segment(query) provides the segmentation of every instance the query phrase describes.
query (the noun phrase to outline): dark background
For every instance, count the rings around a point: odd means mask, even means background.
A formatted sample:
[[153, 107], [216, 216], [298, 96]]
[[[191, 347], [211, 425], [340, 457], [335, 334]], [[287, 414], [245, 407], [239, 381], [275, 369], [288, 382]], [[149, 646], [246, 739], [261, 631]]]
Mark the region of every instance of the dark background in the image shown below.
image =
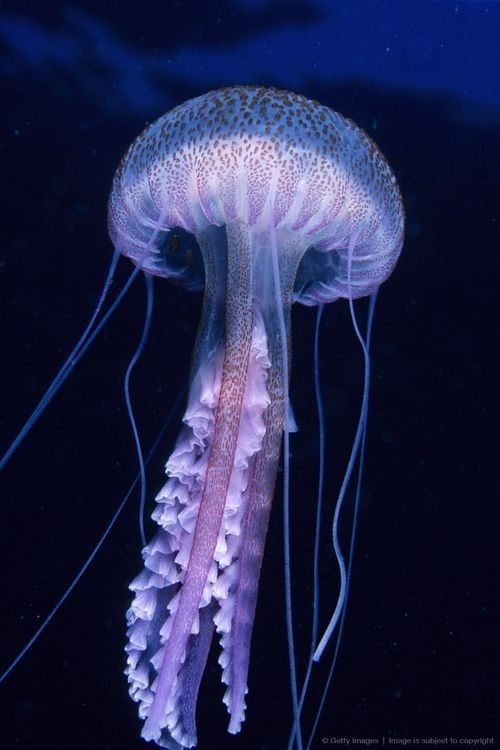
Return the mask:
[[[324, 746], [320, 738], [430, 738], [492, 737], [496, 734], [498, 626], [493, 595], [498, 585], [498, 376], [494, 361], [498, 346], [499, 209], [499, 68], [500, 2], [315, 2], [228, 0], [221, 2], [130, 1], [105, 10], [103, 2], [0, 3], [1, 168], [0, 325], [2, 347], [0, 445], [8, 446], [86, 323], [105, 276], [112, 249], [106, 233], [106, 203], [113, 173], [123, 152], [148, 121], [192, 96], [230, 83], [259, 83], [292, 88], [355, 119], [379, 143], [398, 177], [407, 209], [407, 239], [398, 267], [379, 295], [373, 346], [373, 375], [366, 471], [351, 594], [339, 665], [313, 749]], [[125, 302], [2, 474], [0, 527], [1, 593], [0, 668], [6, 667], [68, 585], [104, 529], [138, 469], [122, 395], [123, 373], [142, 331], [145, 285], [138, 279]], [[93, 565], [48, 629], [0, 689], [0, 748], [64, 750], [146, 748], [123, 675], [124, 613], [129, 601], [128, 584], [141, 565], [135, 495]], [[278, 487], [267, 546], [254, 635], [246, 722], [237, 738], [226, 734], [227, 716], [214, 652], [202, 687], [198, 709], [199, 747], [279, 749], [286, 747], [291, 713], [284, 618], [281, 494]], [[318, 446], [312, 375], [313, 310], [295, 307], [292, 398], [300, 431], [292, 439], [292, 483], [295, 631], [300, 676], [306, 663], [311, 616], [311, 569]], [[337, 573], [330, 551], [328, 526], [352, 439], [360, 402], [362, 361], [345, 302], [326, 309], [322, 337], [321, 372], [328, 426], [326, 506], [322, 578], [322, 625], [326, 625], [336, 599]], [[201, 299], [161, 281], [156, 284], [155, 318], [147, 349], [133, 379], [133, 397], [144, 446], [149, 446], [185, 382]], [[182, 415], [179, 411], [149, 468], [148, 516]], [[332, 649], [319, 668], [304, 721], [308, 727]], [[122, 260], [114, 289], [118, 289], [131, 268]], [[343, 532], [348, 531], [350, 497]]]

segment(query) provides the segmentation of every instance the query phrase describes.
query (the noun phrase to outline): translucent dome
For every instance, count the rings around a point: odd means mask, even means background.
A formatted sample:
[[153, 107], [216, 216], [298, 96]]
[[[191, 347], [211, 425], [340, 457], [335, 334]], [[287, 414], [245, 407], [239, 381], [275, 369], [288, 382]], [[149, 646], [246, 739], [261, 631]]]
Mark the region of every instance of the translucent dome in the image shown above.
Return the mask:
[[392, 273], [403, 244], [404, 214], [397, 182], [383, 155], [366, 133], [348, 119], [318, 103], [287, 91], [243, 86], [214, 91], [183, 104], [148, 126], [129, 148], [115, 176], [109, 206], [109, 230], [114, 246], [149, 273], [170, 278], [192, 289], [203, 287], [203, 264], [198, 244], [185, 233], [200, 234], [210, 225], [220, 226], [241, 220], [256, 237], [273, 227], [280, 253], [299, 243], [302, 256], [294, 286], [294, 299], [310, 306], [348, 296], [347, 271], [349, 246], [352, 242], [351, 295], [356, 298], [370, 294]]

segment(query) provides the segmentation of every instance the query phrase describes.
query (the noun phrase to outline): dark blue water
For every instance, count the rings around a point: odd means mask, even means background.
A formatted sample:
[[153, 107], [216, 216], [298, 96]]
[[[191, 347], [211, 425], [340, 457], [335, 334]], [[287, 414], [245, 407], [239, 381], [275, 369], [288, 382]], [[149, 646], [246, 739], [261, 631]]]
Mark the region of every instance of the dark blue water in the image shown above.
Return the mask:
[[[379, 143], [400, 181], [407, 213], [407, 239], [397, 269], [380, 292], [374, 332], [372, 394], [365, 479], [350, 602], [340, 660], [314, 747], [340, 746], [341, 738], [385, 741], [439, 738], [463, 748], [463, 738], [499, 738], [497, 681], [498, 479], [498, 312], [499, 246], [500, 2], [327, 2], [227, 0], [220, 2], [126, 2], [120, 8], [94, 1], [0, 4], [1, 168], [0, 319], [1, 341], [1, 446], [13, 438], [91, 314], [112, 250], [106, 231], [106, 204], [113, 173], [124, 150], [146, 124], [179, 102], [221, 85], [256, 83], [294, 89], [354, 119]], [[0, 667], [7, 665], [72, 579], [101, 533], [136, 472], [136, 459], [122, 397], [123, 372], [140, 336], [144, 309], [144, 285], [139, 283], [2, 475], [0, 549], [1, 560]], [[146, 748], [123, 675], [124, 612], [129, 603], [128, 583], [140, 568], [136, 497], [83, 581], [38, 643], [0, 689], [0, 747], [10, 750], [135, 750]], [[199, 748], [282, 750], [286, 745], [291, 716], [284, 611], [281, 497], [278, 486], [267, 546], [253, 642], [246, 724], [237, 738], [225, 734], [226, 718], [215, 652], [201, 690], [198, 714]], [[318, 446], [312, 368], [313, 310], [295, 307], [291, 398], [300, 430], [291, 441], [295, 625], [300, 676], [306, 663], [311, 617], [311, 575]], [[186, 379], [201, 298], [160, 281], [156, 286], [155, 318], [149, 345], [134, 377], [133, 396], [144, 446], [150, 444]], [[348, 455], [360, 402], [363, 363], [344, 302], [325, 310], [321, 362], [328, 431], [326, 501], [332, 507]], [[327, 623], [336, 594], [336, 571], [326, 529], [322, 576], [322, 623]], [[150, 509], [181, 417], [179, 413], [150, 467], [148, 496]], [[319, 667], [304, 722], [308, 727], [328, 664]], [[130, 269], [121, 262], [116, 289]], [[343, 540], [351, 511], [348, 500]]]

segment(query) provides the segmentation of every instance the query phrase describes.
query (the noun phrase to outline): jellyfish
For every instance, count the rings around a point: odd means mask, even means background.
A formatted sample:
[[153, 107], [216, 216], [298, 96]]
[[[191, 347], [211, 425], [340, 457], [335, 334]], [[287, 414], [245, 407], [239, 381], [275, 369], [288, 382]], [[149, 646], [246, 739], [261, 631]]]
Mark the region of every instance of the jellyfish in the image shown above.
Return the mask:
[[[157, 495], [153, 516], [157, 531], [142, 549], [143, 567], [130, 586], [134, 596], [127, 614], [127, 674], [131, 697], [138, 702], [143, 738], [170, 749], [196, 746], [195, 703], [213, 637], [218, 637], [230, 733], [238, 733], [244, 720], [252, 632], [265, 539], [283, 444], [284, 502], [288, 497], [289, 434], [295, 427], [289, 400], [291, 308], [294, 301], [310, 306], [374, 295], [395, 267], [403, 244], [404, 214], [397, 182], [385, 158], [369, 137], [350, 120], [324, 106], [293, 93], [259, 87], [239, 86], [211, 92], [181, 105], [149, 125], [128, 149], [116, 172], [109, 201], [109, 234], [117, 252], [127, 257], [148, 276], [158, 276], [193, 289], [204, 289], [202, 312], [191, 365], [187, 403], [176, 445], [166, 464], [166, 483]], [[342, 595], [317, 653], [321, 652], [337, 621], [344, 600]]]

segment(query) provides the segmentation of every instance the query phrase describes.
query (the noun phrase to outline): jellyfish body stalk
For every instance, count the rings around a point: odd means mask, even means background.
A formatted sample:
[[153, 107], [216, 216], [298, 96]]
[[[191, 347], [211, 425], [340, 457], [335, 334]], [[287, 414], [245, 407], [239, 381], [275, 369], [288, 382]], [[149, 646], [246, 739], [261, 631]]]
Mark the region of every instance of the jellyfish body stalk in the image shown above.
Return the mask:
[[[293, 283], [302, 250], [291, 240], [283, 263], [273, 270], [273, 260], [278, 261], [274, 236], [264, 232], [253, 233], [245, 222], [234, 222], [223, 232], [215, 228], [198, 237], [206, 271], [206, 291], [201, 322], [193, 357], [192, 380], [184, 428], [167, 468], [170, 478], [158, 499], [161, 512], [154, 514], [163, 528], [143, 552], [147, 570], [157, 565], [158, 545], [170, 548], [165, 557], [177, 570], [167, 593], [161, 587], [156, 595], [169, 598], [166, 620], [161, 624], [158, 656], [150, 661], [156, 672], [147, 678], [152, 689], [138, 688], [134, 694], [142, 701], [142, 713], [147, 716], [142, 736], [161, 744], [175, 741], [190, 747], [196, 742], [194, 715], [196, 698], [214, 626], [221, 637], [223, 680], [228, 685], [224, 699], [230, 714], [229, 732], [238, 733], [244, 716], [251, 639], [260, 570], [279, 461], [281, 442], [287, 416], [288, 367], [282, 344], [288, 345]], [[141, 575], [129, 616], [129, 680], [138, 685], [158, 622], [142, 609], [144, 596], [144, 579]], [[197, 481], [191, 483], [174, 465], [180, 455], [185, 462], [186, 446], [202, 435], [201, 443], [197, 445], [194, 469]], [[166, 523], [166, 510], [184, 499], [185, 509], [172, 517], [181, 519], [180, 527]], [[136, 649], [139, 630], [145, 649]], [[197, 510], [188, 507], [186, 489]], [[225, 288], [224, 300], [217, 292]]]

